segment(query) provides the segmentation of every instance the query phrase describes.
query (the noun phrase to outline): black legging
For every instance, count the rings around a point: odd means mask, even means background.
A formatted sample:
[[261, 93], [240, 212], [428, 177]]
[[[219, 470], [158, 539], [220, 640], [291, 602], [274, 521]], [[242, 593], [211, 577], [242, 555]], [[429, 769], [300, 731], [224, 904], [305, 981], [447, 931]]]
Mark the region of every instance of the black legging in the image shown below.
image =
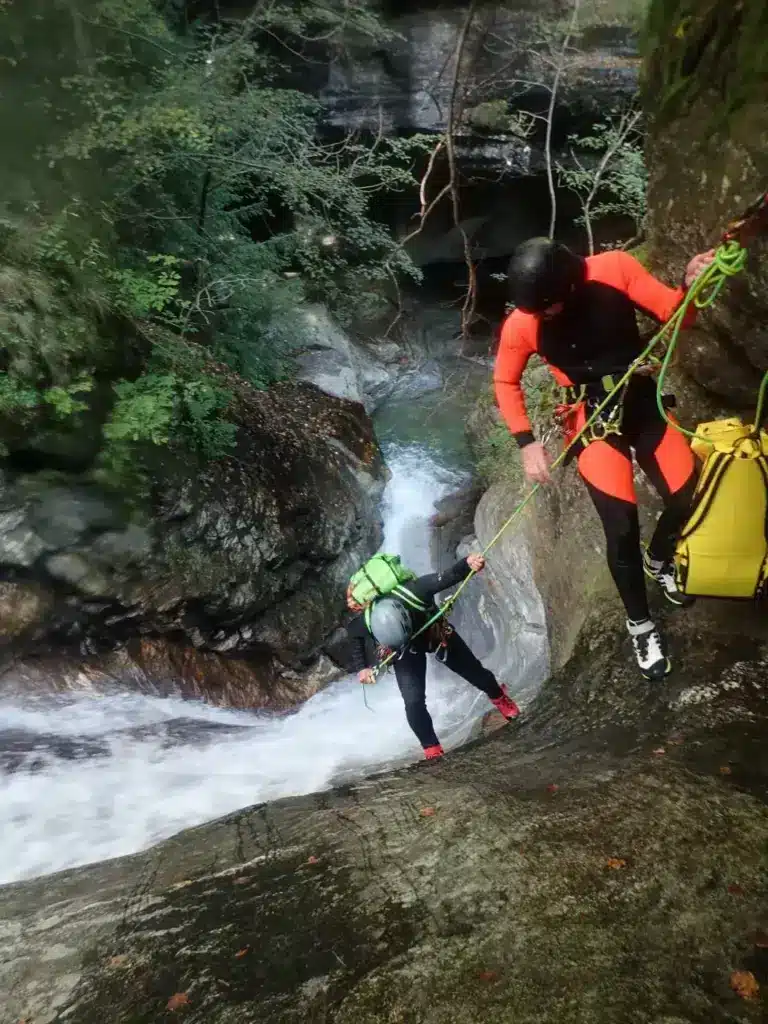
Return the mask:
[[[650, 617], [642, 560], [639, 518], [636, 505], [607, 494], [587, 482], [587, 487], [605, 531], [607, 560], [610, 571], [629, 619], [640, 622]], [[695, 481], [691, 481], [683, 490], [670, 497], [659, 519], [648, 547], [649, 556], [655, 560], [668, 562], [673, 556], [677, 538], [688, 517]]]
[[696, 484], [695, 459], [685, 438], [662, 418], [656, 404], [656, 387], [652, 379], [636, 377], [627, 390], [621, 432], [578, 447], [578, 467], [605, 530], [607, 562], [629, 619], [639, 621], [649, 618], [649, 614], [640, 543], [640, 530], [634, 481], [633, 457], [663, 501], [664, 509], [648, 547], [648, 555], [655, 560], [666, 563], [673, 558], [676, 540], [687, 518]]
[[[406, 717], [409, 725], [424, 748], [440, 744], [426, 705], [426, 650], [408, 650], [394, 664], [396, 679], [405, 704]], [[485, 668], [458, 634], [454, 631], [448, 640], [444, 663], [447, 667], [494, 700], [502, 695], [502, 691], [492, 672]]]

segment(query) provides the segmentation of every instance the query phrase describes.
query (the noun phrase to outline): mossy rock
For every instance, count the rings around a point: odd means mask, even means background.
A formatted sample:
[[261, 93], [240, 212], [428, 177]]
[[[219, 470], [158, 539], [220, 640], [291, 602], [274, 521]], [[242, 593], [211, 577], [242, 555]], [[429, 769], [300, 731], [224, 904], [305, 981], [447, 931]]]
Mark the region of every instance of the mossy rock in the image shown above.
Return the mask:
[[[689, 257], [718, 243], [726, 226], [765, 190], [768, 179], [768, 105], [765, 98], [768, 79], [768, 7], [763, 3], [731, 3], [727, 0], [667, 2], [654, 0], [650, 12], [643, 100], [650, 116], [647, 155], [649, 171], [649, 235], [652, 268], [671, 283], [679, 280]], [[682, 367], [716, 400], [746, 414], [752, 411], [759, 380], [768, 363], [768, 241], [762, 237], [751, 243], [747, 270], [729, 282], [713, 307], [701, 315], [697, 326], [683, 335], [680, 350]]]

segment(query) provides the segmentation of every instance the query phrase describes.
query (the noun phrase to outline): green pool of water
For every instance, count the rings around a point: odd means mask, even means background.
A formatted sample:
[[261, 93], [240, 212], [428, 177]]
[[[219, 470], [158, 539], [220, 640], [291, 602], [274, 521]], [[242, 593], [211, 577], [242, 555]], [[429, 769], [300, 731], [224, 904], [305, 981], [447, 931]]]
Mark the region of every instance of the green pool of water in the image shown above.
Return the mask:
[[472, 464], [465, 433], [466, 420], [480, 394], [489, 386], [491, 368], [462, 361], [442, 366], [443, 383], [440, 388], [416, 395], [393, 399], [385, 403], [374, 415], [376, 433], [384, 450], [393, 445], [420, 445], [429, 449], [435, 459], [444, 466], [461, 470], [472, 470]]

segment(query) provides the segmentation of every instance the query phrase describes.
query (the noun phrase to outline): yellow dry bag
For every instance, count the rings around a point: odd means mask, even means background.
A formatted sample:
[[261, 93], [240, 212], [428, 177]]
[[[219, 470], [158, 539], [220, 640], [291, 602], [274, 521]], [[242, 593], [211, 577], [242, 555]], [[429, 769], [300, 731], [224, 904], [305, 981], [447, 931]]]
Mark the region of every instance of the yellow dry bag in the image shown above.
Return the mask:
[[763, 429], [757, 435], [752, 427], [734, 418], [699, 424], [691, 448], [703, 461], [690, 517], [680, 536], [675, 555], [678, 586], [687, 595], [723, 598], [759, 598], [765, 596], [768, 586], [768, 434]]

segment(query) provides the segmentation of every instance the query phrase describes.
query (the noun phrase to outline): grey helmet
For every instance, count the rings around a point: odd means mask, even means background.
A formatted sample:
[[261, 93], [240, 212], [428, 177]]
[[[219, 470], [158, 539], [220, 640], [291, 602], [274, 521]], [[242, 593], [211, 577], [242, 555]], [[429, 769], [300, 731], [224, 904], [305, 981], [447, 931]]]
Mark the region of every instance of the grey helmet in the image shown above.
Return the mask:
[[407, 643], [413, 631], [412, 619], [409, 611], [400, 601], [390, 598], [379, 598], [371, 605], [366, 619], [368, 627], [378, 644], [396, 651]]

